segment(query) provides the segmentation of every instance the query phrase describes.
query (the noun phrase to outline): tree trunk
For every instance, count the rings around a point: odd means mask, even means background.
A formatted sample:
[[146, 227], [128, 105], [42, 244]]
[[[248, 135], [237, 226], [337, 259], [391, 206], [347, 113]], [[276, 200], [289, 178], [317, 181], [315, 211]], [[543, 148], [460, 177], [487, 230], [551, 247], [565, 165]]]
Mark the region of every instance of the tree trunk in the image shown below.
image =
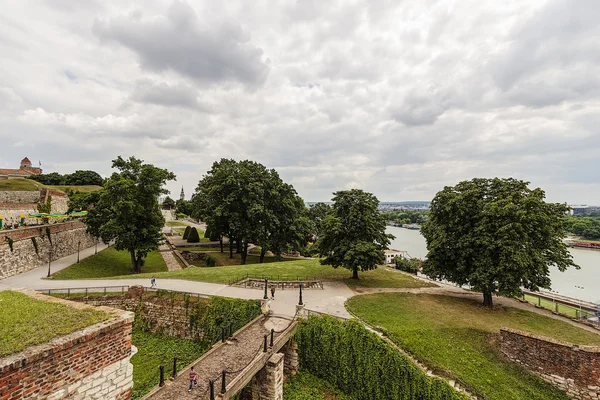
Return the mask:
[[219, 238], [220, 246], [220, 252], [222, 253], [224, 252], [223, 237], [221, 234]]
[[260, 263], [263, 263], [265, 255], [267, 250], [265, 248], [261, 248], [260, 259]]
[[352, 270], [354, 271], [353, 272], [352, 279], [356, 279], [357, 280], [359, 279], [358, 274], [358, 269], [356, 268]]
[[233, 258], [233, 240], [230, 236], [229, 239], [229, 258]]
[[237, 254], [242, 253], [242, 249], [243, 245], [242, 241], [238, 240], [236, 240], [236, 252]]
[[131, 260], [132, 272], [135, 273], [137, 272], [137, 260], [135, 256], [135, 250], [130, 250], [130, 256]]
[[246, 263], [247, 254], [248, 250], [248, 243], [244, 242], [242, 246], [241, 252], [241, 256], [242, 262], [241, 260], [241, 265], [245, 265]]
[[492, 292], [490, 291], [485, 291], [483, 292], [484, 300], [483, 305], [486, 307], [492, 308], [493, 307]]

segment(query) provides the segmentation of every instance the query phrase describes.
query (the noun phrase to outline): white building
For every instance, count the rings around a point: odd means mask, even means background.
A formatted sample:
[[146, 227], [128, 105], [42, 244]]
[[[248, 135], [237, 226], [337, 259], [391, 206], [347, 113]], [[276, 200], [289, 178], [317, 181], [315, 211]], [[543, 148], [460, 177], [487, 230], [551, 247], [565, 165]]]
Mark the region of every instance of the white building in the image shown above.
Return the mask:
[[394, 262], [394, 258], [398, 256], [408, 258], [408, 253], [405, 251], [390, 249], [389, 250], [385, 250], [385, 264], [393, 264]]

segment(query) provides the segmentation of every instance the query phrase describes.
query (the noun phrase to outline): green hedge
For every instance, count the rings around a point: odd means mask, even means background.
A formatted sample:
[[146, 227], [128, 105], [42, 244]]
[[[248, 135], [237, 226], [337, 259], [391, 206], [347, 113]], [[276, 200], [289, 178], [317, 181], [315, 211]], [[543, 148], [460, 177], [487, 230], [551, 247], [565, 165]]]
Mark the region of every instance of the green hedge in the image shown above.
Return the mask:
[[190, 226], [186, 226], [185, 231], [184, 229], [183, 237], [181, 237], [185, 240], [188, 239], [191, 229], [191, 227]]
[[196, 243], [200, 242], [200, 238], [197, 229], [194, 227], [192, 227], [187, 238], [187, 242], [190, 243]]
[[351, 320], [343, 322], [328, 316], [317, 317], [311, 316], [307, 321], [301, 321], [295, 336], [299, 347], [300, 367], [323, 379], [359, 400], [383, 399], [459, 400], [468, 398], [454, 389], [441, 379], [429, 377], [408, 358], [355, 320]]

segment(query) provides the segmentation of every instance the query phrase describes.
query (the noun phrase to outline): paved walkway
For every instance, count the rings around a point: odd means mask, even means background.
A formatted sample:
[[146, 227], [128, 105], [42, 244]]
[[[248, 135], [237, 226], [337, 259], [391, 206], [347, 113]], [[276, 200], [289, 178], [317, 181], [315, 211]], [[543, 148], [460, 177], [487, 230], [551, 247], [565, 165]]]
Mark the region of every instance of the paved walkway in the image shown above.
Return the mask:
[[181, 264], [176, 258], [169, 246], [165, 244], [159, 246], [159, 251], [167, 267], [168, 271], [172, 271], [181, 270]]

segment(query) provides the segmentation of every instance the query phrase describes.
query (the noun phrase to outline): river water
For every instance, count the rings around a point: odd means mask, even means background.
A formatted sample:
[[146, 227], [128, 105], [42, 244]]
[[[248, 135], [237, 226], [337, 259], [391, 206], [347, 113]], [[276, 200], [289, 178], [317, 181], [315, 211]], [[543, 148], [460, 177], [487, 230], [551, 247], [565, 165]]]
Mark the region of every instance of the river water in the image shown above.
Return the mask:
[[[554, 267], [550, 267], [550, 277], [552, 281], [552, 290], [562, 295], [600, 304], [600, 250], [587, 250], [570, 248], [569, 250], [573, 257], [574, 262], [582, 268], [578, 270], [571, 268], [564, 272], [559, 271]], [[393, 234], [396, 238], [391, 243], [390, 248], [394, 249], [407, 251], [410, 256], [424, 259], [427, 253], [426, 242], [419, 230], [413, 230], [397, 227], [387, 226], [386, 232]]]

